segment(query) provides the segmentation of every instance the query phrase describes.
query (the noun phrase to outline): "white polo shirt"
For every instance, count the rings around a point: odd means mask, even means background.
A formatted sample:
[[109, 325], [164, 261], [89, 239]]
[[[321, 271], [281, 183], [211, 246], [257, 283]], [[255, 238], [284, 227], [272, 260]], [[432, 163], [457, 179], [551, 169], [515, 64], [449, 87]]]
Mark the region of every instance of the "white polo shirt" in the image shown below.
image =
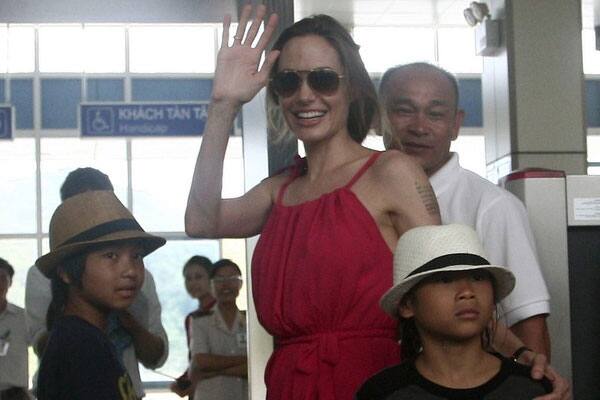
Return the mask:
[[549, 294], [537, 258], [534, 239], [530, 227], [527, 213], [522, 203], [514, 195], [484, 179], [473, 172], [463, 169], [459, 164], [458, 154], [452, 152], [452, 158], [439, 170], [430, 177], [430, 181], [438, 200], [443, 224], [459, 223], [471, 226], [476, 230], [483, 245], [489, 261], [494, 264], [508, 267], [516, 277], [516, 285], [512, 293], [501, 302], [498, 308], [498, 312], [508, 326], [533, 316], [550, 313]]
[[[209, 314], [193, 318], [191, 326], [191, 340], [190, 347], [192, 356], [198, 353], [232, 356], [246, 355], [246, 322], [244, 313], [239, 312], [230, 330], [225, 323], [216, 305]], [[194, 399], [211, 400], [248, 400], [248, 379], [232, 376], [217, 376], [209, 379], [199, 381], [194, 392]]]
[[24, 309], [8, 302], [6, 309], [0, 315], [0, 391], [13, 387], [17, 387], [28, 388], [28, 353], [27, 332]]

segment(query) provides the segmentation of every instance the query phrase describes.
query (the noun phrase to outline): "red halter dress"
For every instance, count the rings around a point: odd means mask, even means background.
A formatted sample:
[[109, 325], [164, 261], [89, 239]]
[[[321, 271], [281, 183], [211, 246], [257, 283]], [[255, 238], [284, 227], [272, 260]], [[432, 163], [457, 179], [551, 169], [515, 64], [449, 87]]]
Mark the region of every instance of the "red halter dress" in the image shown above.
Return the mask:
[[352, 186], [375, 161], [381, 153], [374, 153], [346, 185], [307, 202], [291, 206], [283, 205], [282, 200], [289, 184], [302, 173], [303, 169], [296, 167], [288, 181], [282, 186], [255, 249], [252, 264], [253, 294], [259, 320], [269, 333], [275, 336], [276, 347], [268, 363], [265, 376], [268, 400], [351, 400], [362, 382], [381, 369], [400, 362], [399, 347], [395, 337], [397, 323], [380, 309], [378, 302], [383, 293], [392, 286], [392, 253], [383, 238], [373, 218], [352, 190]]

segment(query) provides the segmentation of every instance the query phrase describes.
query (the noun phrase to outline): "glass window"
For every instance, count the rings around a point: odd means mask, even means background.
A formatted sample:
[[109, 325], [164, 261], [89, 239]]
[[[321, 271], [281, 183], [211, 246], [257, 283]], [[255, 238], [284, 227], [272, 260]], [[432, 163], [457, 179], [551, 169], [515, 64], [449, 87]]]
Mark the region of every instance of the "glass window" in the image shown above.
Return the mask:
[[78, 110], [81, 99], [81, 79], [42, 79], [41, 84], [42, 122], [42, 129], [76, 129], [78, 126]]
[[16, 129], [34, 129], [33, 102], [33, 79], [11, 79], [10, 102], [15, 107], [16, 121]]
[[600, 162], [600, 135], [593, 135], [587, 134], [587, 162]]
[[124, 101], [124, 79], [111, 79], [103, 78], [101, 79], [87, 79], [87, 89], [86, 99], [88, 102], [111, 101], [118, 101], [116, 102]]
[[162, 72], [185, 73], [214, 73], [215, 61], [215, 32], [213, 27], [187, 26], [132, 26], [129, 31], [130, 72], [141, 73], [157, 73]]
[[454, 73], [482, 73], [483, 69], [483, 58], [476, 55], [475, 46], [475, 37], [473, 28], [468, 27], [466, 28], [439, 28], [437, 33], [438, 35], [438, 49], [439, 65], [443, 68]]
[[123, 204], [127, 205], [127, 164], [125, 139], [88, 139], [82, 140], [78, 138], [50, 138], [41, 140], [41, 176], [42, 198], [42, 228], [44, 232], [48, 231], [50, 219], [52, 214], [60, 202], [59, 190], [68, 173], [77, 168], [84, 167], [91, 167], [96, 168], [108, 175], [114, 187], [115, 192]]
[[464, 134], [459, 136], [456, 140], [452, 142], [451, 151], [458, 153], [461, 166], [476, 173], [486, 179], [485, 141], [483, 135], [470, 135]]
[[134, 78], [131, 83], [132, 89], [132, 99], [135, 101], [182, 101], [209, 100], [212, 92], [212, 79], [160, 79]]
[[[369, 72], [382, 72], [395, 65], [418, 61], [435, 62], [434, 39], [434, 30], [431, 28], [408, 28], [386, 27], [356, 27], [353, 32], [354, 39], [360, 46], [360, 53], [363, 61], [366, 67]], [[393, 49], [393, 51], [381, 51], [381, 49]]]
[[600, 74], [600, 51], [596, 51], [596, 45], [595, 34], [594, 29], [582, 29], [582, 43], [583, 65], [584, 74]]
[[184, 231], [184, 212], [198, 149], [200, 142], [200, 138], [184, 138], [152, 139], [132, 139], [132, 166], [133, 210], [134, 214], [144, 228], [151, 231]]
[[86, 25], [83, 31], [83, 68], [85, 72], [92, 73], [112, 73], [125, 72], [126, 68], [125, 61], [126, 52], [125, 47], [125, 27], [103, 26], [92, 26]]
[[53, 26], [43, 26], [38, 29], [39, 45], [39, 68], [40, 72], [82, 72], [84, 64], [83, 30], [81, 25], [57, 25]]
[[24, 307], [25, 291], [25, 282], [28, 269], [32, 266], [37, 258], [37, 241], [34, 239], [0, 239], [0, 257], [6, 260], [14, 268], [15, 272], [13, 277], [12, 284], [8, 291], [7, 297], [8, 301], [21, 307]]
[[[183, 264], [193, 255], [203, 255], [214, 261], [220, 258], [219, 240], [169, 240], [166, 245], [147, 256], [144, 260], [146, 268], [153, 276], [162, 310], [162, 322], [169, 339], [169, 356], [167, 361], [160, 371], [172, 376], [180, 376], [186, 369], [188, 365], [188, 351], [184, 323], [185, 315], [197, 309], [198, 305], [196, 301], [189, 297], [185, 289], [182, 271]], [[140, 368], [143, 381], [165, 381], [164, 377], [147, 370]]]
[[2, 103], [6, 102], [5, 84], [5, 80], [4, 79], [0, 79], [0, 103]]
[[0, 234], [36, 233], [36, 183], [35, 179], [36, 173], [35, 140], [31, 139], [15, 139], [11, 141], [0, 141], [0, 187], [2, 202], [0, 209]]
[[466, 25], [466, 23], [463, 14], [463, 9], [468, 8], [472, 0], [438, 0], [434, 2], [436, 9], [438, 20], [439, 25]]
[[34, 72], [35, 68], [35, 31], [33, 27], [21, 25], [0, 25], [0, 73], [27, 73]]

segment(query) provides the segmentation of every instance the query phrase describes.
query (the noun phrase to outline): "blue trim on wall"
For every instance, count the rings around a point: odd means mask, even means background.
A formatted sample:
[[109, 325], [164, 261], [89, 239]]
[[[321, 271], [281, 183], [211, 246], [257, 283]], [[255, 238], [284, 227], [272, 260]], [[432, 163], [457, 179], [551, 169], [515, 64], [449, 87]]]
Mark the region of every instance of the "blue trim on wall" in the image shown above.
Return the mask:
[[600, 80], [585, 80], [586, 119], [587, 127], [600, 127]]
[[111, 102], [124, 101], [124, 79], [91, 78], [86, 81], [87, 85], [86, 94], [86, 101], [91, 102], [100, 102], [104, 101]]
[[81, 79], [65, 79], [45, 78], [41, 82], [42, 129], [73, 129], [77, 128], [78, 122], [78, 107], [81, 100]]
[[458, 80], [459, 88], [459, 107], [465, 111], [465, 117], [462, 124], [463, 127], [483, 127], [483, 119], [482, 114], [483, 110], [482, 105], [482, 94], [481, 79], [477, 78], [461, 79]]
[[22, 129], [27, 130], [34, 129], [33, 80], [28, 78], [26, 79], [11, 79], [10, 102], [15, 107], [16, 129]]
[[210, 96], [212, 91], [212, 79], [198, 79], [176, 78], [166, 79], [134, 78], [132, 81], [132, 101], [197, 101], [210, 100]]

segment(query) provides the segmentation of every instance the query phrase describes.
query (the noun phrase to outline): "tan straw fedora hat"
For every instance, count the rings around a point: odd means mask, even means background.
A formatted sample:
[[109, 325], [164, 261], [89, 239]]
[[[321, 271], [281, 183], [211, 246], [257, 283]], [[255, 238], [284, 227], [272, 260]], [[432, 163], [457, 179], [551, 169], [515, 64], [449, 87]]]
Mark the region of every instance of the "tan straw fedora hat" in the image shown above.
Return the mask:
[[141, 241], [145, 249], [145, 254], [148, 254], [165, 244], [165, 239], [146, 233], [141, 227], [130, 212], [119, 200], [112, 191], [88, 191], [65, 200], [56, 210], [51, 218], [49, 231], [50, 245], [50, 252], [39, 258], [36, 262], [37, 267], [47, 276], [51, 277], [54, 270], [65, 258], [81, 251], [90, 246], [124, 240], [137, 239]]
[[426, 226], [414, 228], [404, 233], [399, 240], [394, 253], [393, 278], [394, 286], [383, 295], [380, 301], [380, 305], [384, 311], [396, 318], [398, 317], [398, 305], [404, 295], [413, 287], [423, 279], [435, 273], [445, 271], [464, 271], [478, 269], [484, 269], [492, 274], [495, 281], [495, 300], [499, 301], [511, 292], [515, 284], [515, 278], [511, 271], [502, 266], [491, 265], [486, 259], [483, 248], [475, 231], [469, 226], [457, 224]]

